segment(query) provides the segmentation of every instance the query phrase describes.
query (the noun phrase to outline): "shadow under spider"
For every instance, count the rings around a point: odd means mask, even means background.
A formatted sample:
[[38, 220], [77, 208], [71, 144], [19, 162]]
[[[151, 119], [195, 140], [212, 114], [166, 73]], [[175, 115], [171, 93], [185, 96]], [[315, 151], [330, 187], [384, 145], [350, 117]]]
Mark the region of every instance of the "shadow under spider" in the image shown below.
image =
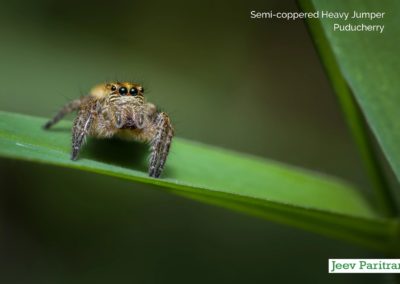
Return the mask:
[[101, 139], [89, 138], [86, 144], [81, 148], [80, 157], [95, 160], [97, 161], [132, 169], [147, 173], [148, 167], [149, 146], [146, 144], [133, 141], [124, 141], [116, 138], [106, 139]]
[[[81, 149], [78, 159], [83, 158], [90, 159], [96, 161], [131, 169], [146, 173], [148, 173], [150, 149], [148, 144], [134, 141], [127, 141], [116, 138], [104, 139], [98, 139], [89, 137]], [[168, 169], [168, 160], [161, 176], [163, 177], [170, 177], [172, 173], [170, 169]], [[70, 132], [70, 128], [58, 127], [48, 130], [55, 132]]]

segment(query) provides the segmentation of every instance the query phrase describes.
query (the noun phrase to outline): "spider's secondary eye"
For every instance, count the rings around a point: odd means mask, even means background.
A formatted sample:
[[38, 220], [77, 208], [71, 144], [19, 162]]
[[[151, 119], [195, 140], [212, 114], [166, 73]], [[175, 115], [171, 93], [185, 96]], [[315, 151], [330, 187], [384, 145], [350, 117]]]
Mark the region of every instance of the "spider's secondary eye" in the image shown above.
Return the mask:
[[144, 93], [144, 88], [142, 87], [141, 89], [141, 93]]
[[115, 91], [117, 89], [115, 85], [112, 85], [111, 88], [112, 91]]
[[137, 89], [135, 88], [131, 88], [130, 90], [130, 94], [133, 96], [137, 95]]
[[119, 90], [119, 93], [122, 95], [126, 95], [128, 91], [127, 88], [123, 87], [122, 86]]

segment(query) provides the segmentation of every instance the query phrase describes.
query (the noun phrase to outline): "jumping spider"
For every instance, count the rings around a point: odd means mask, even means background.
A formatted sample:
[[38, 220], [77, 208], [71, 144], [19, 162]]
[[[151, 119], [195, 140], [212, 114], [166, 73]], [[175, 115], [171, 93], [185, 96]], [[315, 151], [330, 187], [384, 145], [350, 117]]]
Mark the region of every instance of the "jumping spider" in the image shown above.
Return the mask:
[[174, 132], [169, 116], [164, 112], [159, 112], [154, 104], [146, 102], [144, 95], [144, 88], [138, 84], [127, 82], [113, 82], [95, 86], [88, 95], [72, 101], [67, 104], [49, 121], [44, 125], [44, 129], [48, 129], [59, 121], [67, 114], [77, 110], [78, 114], [74, 121], [72, 131], [72, 150], [71, 159], [76, 160], [87, 135], [99, 138], [109, 138], [113, 136], [144, 142], [149, 142], [151, 147], [151, 153], [149, 165], [149, 176], [154, 177], [159, 177], [163, 170], [169, 151]]

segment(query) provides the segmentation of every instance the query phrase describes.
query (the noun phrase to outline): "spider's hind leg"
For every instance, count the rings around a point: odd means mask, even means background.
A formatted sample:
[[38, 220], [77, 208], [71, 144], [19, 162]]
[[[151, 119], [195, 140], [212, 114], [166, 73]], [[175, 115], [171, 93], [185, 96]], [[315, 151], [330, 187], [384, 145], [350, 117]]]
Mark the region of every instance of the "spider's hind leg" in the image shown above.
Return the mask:
[[80, 99], [76, 99], [70, 102], [63, 106], [63, 108], [50, 120], [43, 126], [44, 129], [48, 129], [58, 122], [66, 115], [78, 109], [82, 103], [83, 99], [81, 97]]
[[173, 128], [171, 124], [170, 119], [166, 113], [162, 112], [157, 114], [154, 121], [155, 132], [154, 136], [151, 141], [151, 152], [149, 170], [149, 176], [158, 178], [162, 172], [168, 155], [174, 132]]

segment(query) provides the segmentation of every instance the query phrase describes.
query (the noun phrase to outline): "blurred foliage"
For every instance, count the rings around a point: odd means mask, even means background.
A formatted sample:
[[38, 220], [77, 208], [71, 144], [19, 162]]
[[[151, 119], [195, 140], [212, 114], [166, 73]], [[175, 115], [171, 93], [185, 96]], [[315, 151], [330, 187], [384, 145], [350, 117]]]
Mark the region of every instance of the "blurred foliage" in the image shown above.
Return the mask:
[[[250, 21], [248, 14], [250, 10], [296, 10], [294, 1], [205, 1], [197, 2], [167, 1], [116, 1], [110, 2], [88, 1], [19, 1], [2, 2], [0, 59], [1, 109], [41, 116], [50, 116], [66, 101], [86, 92], [93, 84], [110, 79], [127, 79], [142, 82], [149, 91], [148, 98], [170, 112], [180, 136], [274, 159], [343, 177], [369, 190], [354, 146], [349, 137], [332, 93], [302, 22], [266, 21]], [[1, 202], [1, 283], [60, 283], [108, 283], [112, 281], [150, 283], [181, 283], [227, 282], [232, 283], [270, 281], [293, 282], [375, 283], [385, 276], [342, 275], [332, 278], [326, 273], [328, 257], [377, 257], [374, 253], [297, 230], [269, 223], [151, 190], [156, 188], [64, 169], [0, 160]], [[287, 273], [287, 267], [292, 267], [292, 273]]]

